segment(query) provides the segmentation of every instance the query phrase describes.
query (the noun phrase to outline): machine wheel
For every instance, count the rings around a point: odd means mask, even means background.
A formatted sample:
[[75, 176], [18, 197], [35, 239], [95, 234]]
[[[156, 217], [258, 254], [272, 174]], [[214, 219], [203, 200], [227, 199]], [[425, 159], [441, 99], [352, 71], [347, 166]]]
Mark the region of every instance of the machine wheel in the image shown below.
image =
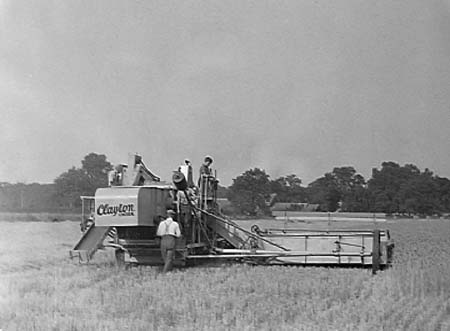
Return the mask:
[[254, 234], [259, 234], [261, 231], [259, 227], [257, 227], [259, 226], [255, 224], [251, 226], [251, 232], [256, 233]]
[[380, 270], [381, 251], [380, 242], [380, 232], [379, 230], [375, 230], [373, 234], [372, 255], [372, 274], [376, 274], [378, 270]]
[[125, 254], [123, 250], [121, 249], [116, 249], [115, 251], [116, 265], [120, 268], [124, 268], [125, 266]]

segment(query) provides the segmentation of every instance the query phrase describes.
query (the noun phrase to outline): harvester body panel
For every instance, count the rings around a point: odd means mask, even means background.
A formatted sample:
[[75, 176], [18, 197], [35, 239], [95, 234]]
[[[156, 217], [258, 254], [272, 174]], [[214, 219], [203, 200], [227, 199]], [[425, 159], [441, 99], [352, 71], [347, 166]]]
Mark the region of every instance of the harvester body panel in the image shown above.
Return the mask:
[[150, 186], [120, 187], [99, 188], [96, 192], [95, 197], [95, 223], [99, 226], [155, 226], [157, 218], [165, 216], [165, 206], [171, 204], [171, 195], [172, 187], [168, 185], [152, 185]]

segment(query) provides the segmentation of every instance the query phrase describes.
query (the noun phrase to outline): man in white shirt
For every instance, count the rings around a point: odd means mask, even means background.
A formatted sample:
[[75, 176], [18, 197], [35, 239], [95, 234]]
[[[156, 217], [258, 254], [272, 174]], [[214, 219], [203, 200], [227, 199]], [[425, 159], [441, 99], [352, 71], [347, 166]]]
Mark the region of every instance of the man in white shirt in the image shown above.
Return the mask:
[[180, 237], [181, 233], [180, 231], [179, 224], [172, 219], [177, 214], [172, 210], [168, 210], [167, 213], [168, 217], [163, 221], [159, 225], [157, 231], [157, 236], [161, 236], [161, 252], [164, 263], [163, 273], [167, 272], [171, 270], [174, 257], [175, 251], [176, 238]]

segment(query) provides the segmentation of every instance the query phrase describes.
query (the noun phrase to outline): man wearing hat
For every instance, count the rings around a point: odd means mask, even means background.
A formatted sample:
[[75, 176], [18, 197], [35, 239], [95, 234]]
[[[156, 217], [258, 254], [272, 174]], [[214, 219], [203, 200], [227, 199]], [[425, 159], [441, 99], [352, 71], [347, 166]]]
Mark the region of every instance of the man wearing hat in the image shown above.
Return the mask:
[[157, 231], [157, 236], [161, 236], [161, 252], [164, 263], [163, 273], [167, 272], [171, 270], [174, 257], [175, 251], [176, 238], [180, 237], [181, 233], [180, 231], [179, 224], [172, 219], [177, 214], [172, 210], [168, 210], [167, 213], [168, 217], [163, 221], [159, 225]]

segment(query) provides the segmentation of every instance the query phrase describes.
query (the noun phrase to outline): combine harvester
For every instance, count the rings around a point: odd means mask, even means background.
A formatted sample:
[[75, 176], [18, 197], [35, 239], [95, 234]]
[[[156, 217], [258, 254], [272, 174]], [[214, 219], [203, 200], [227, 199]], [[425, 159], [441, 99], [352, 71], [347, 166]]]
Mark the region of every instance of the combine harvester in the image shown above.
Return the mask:
[[[394, 246], [388, 230], [320, 230], [284, 228], [276, 229], [262, 229], [256, 224], [248, 230], [220, 214], [216, 194], [218, 182], [215, 175], [202, 175], [199, 181], [199, 194], [196, 202], [190, 201], [192, 209], [192, 222], [189, 233], [184, 233], [182, 237], [177, 239], [174, 264], [179, 266], [190, 265], [202, 260], [229, 260], [257, 264], [290, 264], [325, 266], [358, 266], [371, 267], [374, 273], [391, 264]], [[174, 199], [176, 190], [187, 190], [187, 181], [182, 172], [174, 172], [172, 184], [164, 183], [145, 166], [140, 156], [132, 155], [130, 160], [131, 170], [124, 164], [117, 166], [110, 178], [110, 187], [97, 189], [94, 197], [82, 197], [82, 224], [94, 216], [95, 222], [89, 225], [79, 241], [70, 252], [71, 258], [78, 258], [80, 262], [88, 262], [99, 248], [108, 247], [114, 248], [117, 265], [142, 264], [158, 265], [162, 263], [158, 239], [156, 232], [159, 222], [165, 218], [167, 209], [174, 209]]]

